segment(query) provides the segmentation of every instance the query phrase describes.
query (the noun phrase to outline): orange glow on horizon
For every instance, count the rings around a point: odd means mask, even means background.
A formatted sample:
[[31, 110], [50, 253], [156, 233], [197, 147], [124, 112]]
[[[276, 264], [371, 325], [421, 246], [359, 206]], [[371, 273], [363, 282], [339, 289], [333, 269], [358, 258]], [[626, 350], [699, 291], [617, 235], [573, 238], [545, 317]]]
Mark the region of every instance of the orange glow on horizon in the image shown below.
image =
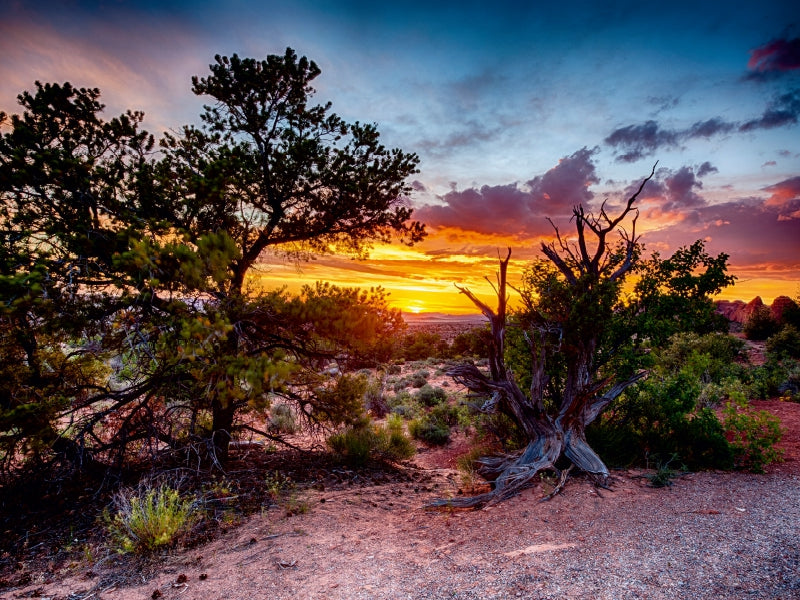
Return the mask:
[[[491, 307], [496, 303], [495, 292], [486, 280], [494, 281], [499, 253], [505, 254], [505, 247], [495, 246], [480, 236], [474, 235], [472, 245], [464, 245], [465, 238], [459, 238], [458, 249], [453, 249], [446, 240], [433, 235], [420, 245], [413, 247], [381, 245], [376, 247], [367, 260], [356, 260], [343, 256], [322, 256], [305, 263], [297, 263], [275, 257], [258, 264], [249, 278], [256, 288], [267, 289], [286, 288], [291, 294], [299, 293], [303, 285], [312, 285], [317, 281], [326, 281], [338, 286], [363, 288], [380, 287], [388, 292], [390, 305], [406, 313], [443, 313], [457, 315], [474, 314], [479, 311], [456, 286], [467, 287]], [[731, 265], [728, 271], [738, 277], [736, 284], [724, 290], [715, 300], [742, 300], [747, 302], [759, 295], [766, 304], [781, 295], [797, 298], [800, 294], [800, 271], [774, 265], [756, 265], [749, 268], [739, 265]], [[509, 272], [510, 283], [517, 285], [523, 269], [537, 253], [538, 243], [530, 241], [524, 247], [514, 247]], [[510, 305], [515, 306], [515, 293], [511, 292]]]

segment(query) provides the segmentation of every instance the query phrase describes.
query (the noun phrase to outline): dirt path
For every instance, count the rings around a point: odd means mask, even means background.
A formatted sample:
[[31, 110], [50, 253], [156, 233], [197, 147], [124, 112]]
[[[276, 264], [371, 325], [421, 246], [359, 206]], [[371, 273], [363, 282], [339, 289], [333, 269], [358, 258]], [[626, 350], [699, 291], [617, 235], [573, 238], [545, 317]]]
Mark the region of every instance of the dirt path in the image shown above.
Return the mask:
[[22, 588], [0, 591], [0, 599], [47, 598], [54, 600], [128, 600], [154, 598], [190, 600], [464, 598], [764, 598], [787, 599], [800, 597], [800, 403], [755, 403], [780, 415], [788, 432], [783, 443], [787, 462], [770, 467], [766, 476], [735, 473], [699, 473], [680, 477], [670, 489], [652, 489], [638, 471], [616, 472], [614, 491], [599, 493], [583, 479], [572, 479], [561, 495], [544, 504], [538, 501], [548, 489], [546, 483], [500, 505], [481, 511], [430, 512], [421, 508], [431, 498], [458, 493], [459, 479], [448, 466], [453, 451], [433, 451], [419, 455], [416, 481], [334, 491], [308, 492], [309, 512], [289, 517], [280, 509], [270, 510], [209, 544], [172, 556], [164, 556], [133, 574], [129, 563], [115, 564], [113, 558], [89, 571], [85, 565], [74, 565]]

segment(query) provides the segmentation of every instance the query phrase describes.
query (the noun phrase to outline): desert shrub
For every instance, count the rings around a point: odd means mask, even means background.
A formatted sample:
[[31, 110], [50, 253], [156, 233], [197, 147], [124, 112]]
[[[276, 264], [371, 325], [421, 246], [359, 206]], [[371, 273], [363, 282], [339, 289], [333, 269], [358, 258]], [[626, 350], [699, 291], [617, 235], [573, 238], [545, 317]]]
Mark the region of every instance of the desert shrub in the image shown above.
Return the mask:
[[496, 449], [486, 444], [478, 444], [470, 449], [467, 453], [463, 454], [456, 459], [456, 466], [459, 472], [462, 485], [467, 493], [474, 492], [476, 488], [485, 481], [480, 477], [479, 470], [481, 465], [480, 459], [494, 453]]
[[704, 383], [719, 383], [724, 377], [738, 376], [743, 369], [734, 361], [742, 356], [745, 344], [742, 340], [728, 334], [716, 333], [701, 335], [689, 332], [676, 334], [669, 338], [667, 345], [663, 349], [655, 351], [655, 361], [659, 372], [674, 372], [683, 371]]
[[765, 340], [779, 331], [780, 326], [773, 316], [769, 307], [763, 305], [756, 308], [744, 323], [742, 331], [747, 339], [752, 340]]
[[363, 417], [364, 411], [364, 397], [368, 387], [368, 380], [366, 376], [361, 374], [356, 375], [344, 374], [336, 379], [333, 385], [315, 390], [316, 397], [313, 408], [316, 418], [336, 426], [357, 424]]
[[434, 445], [443, 445], [449, 442], [450, 438], [450, 427], [445, 423], [434, 417], [429, 414], [427, 414], [409, 422], [409, 432], [414, 439], [420, 440], [427, 444]]
[[399, 375], [402, 371], [402, 367], [398, 364], [390, 364], [385, 367], [386, 374], [389, 375]]
[[656, 488], [671, 487], [673, 484], [673, 479], [680, 473], [671, 467], [672, 463], [679, 457], [674, 453], [670, 458], [665, 461], [657, 460], [654, 473], [653, 473], [647, 477], [650, 486]]
[[445, 401], [447, 397], [445, 390], [440, 387], [434, 387], [426, 383], [414, 394], [414, 399], [426, 406], [433, 406]]
[[401, 417], [390, 417], [386, 426], [380, 426], [365, 420], [329, 437], [327, 441], [329, 447], [347, 463], [354, 466], [364, 466], [370, 459], [389, 460], [396, 461], [408, 458], [414, 454], [414, 448], [407, 436], [403, 432]]
[[375, 418], [383, 418], [389, 411], [389, 407], [383, 393], [383, 384], [381, 380], [377, 378], [371, 378], [364, 393], [364, 403], [366, 410], [370, 412]]
[[294, 412], [290, 406], [285, 404], [276, 404], [270, 409], [269, 427], [270, 431], [277, 433], [288, 434], [296, 433], [299, 429]]
[[433, 357], [446, 357], [449, 352], [449, 347], [446, 341], [438, 334], [430, 332], [421, 331], [406, 335], [402, 343], [402, 347], [400, 350], [401, 356], [410, 361], [421, 361]]
[[381, 450], [381, 454], [388, 460], [397, 461], [409, 458], [415, 454], [415, 448], [404, 431], [403, 424], [403, 419], [398, 415], [389, 415], [384, 429], [389, 436]]
[[528, 441], [523, 431], [515, 421], [501, 412], [491, 413], [480, 412], [479, 407], [472, 406], [470, 410], [478, 437], [482, 439], [497, 442], [505, 452], [510, 452], [524, 448]]
[[642, 462], [652, 456], [670, 457], [674, 454], [689, 468], [730, 468], [733, 464], [733, 456], [722, 427], [714, 412], [707, 408], [697, 408], [697, 401], [703, 384], [682, 371], [678, 374], [656, 375], [630, 388], [596, 421], [587, 428], [587, 439], [600, 456], [613, 465], [628, 465]]
[[774, 462], [781, 460], [782, 452], [774, 446], [780, 441], [783, 432], [780, 426], [780, 421], [777, 417], [766, 411], [754, 411], [742, 398], [728, 402], [724, 410], [724, 430], [730, 441], [733, 451], [735, 467], [759, 473], [764, 472], [764, 467]]
[[780, 360], [788, 358], [792, 359], [796, 359], [800, 358], [800, 333], [797, 328], [791, 325], [786, 325], [777, 333], [768, 338], [766, 344], [766, 349], [769, 354]]
[[118, 552], [124, 553], [149, 554], [164, 548], [174, 545], [181, 536], [187, 533], [198, 518], [192, 499], [182, 497], [178, 491], [163, 484], [161, 487], [148, 489], [135, 493], [120, 492], [114, 498], [115, 514], [106, 516], [107, 530]]

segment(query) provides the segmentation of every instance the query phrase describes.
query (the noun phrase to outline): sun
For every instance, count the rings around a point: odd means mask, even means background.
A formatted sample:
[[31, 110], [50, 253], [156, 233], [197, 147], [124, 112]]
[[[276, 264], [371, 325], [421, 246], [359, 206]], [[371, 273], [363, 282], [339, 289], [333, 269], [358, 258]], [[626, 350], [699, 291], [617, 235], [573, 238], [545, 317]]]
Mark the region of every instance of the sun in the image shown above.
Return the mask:
[[424, 309], [420, 306], [409, 306], [408, 308], [407, 306], [407, 311], [411, 313], [418, 314], [422, 312]]

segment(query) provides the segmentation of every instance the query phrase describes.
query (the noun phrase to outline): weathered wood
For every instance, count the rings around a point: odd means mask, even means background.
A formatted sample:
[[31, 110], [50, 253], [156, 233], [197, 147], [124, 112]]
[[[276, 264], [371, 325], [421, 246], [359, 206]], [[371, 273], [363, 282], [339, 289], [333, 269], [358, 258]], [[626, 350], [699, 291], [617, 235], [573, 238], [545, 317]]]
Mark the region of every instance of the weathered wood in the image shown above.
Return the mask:
[[[482, 458], [478, 472], [494, 485], [490, 492], [470, 497], [436, 500], [430, 506], [437, 507], [479, 508], [510, 498], [531, 485], [541, 471], [552, 470], [558, 474], [559, 482], [549, 498], [561, 491], [573, 466], [591, 475], [598, 485], [606, 486], [609, 475], [608, 468], [586, 441], [585, 428], [599, 416], [604, 409], [628, 387], [643, 377], [645, 373], [639, 373], [623, 381], [614, 383], [608, 379], [596, 379], [594, 362], [602, 327], [597, 328], [578, 344], [569, 357], [561, 402], [554, 416], [546, 412], [543, 398], [547, 383], [546, 374], [545, 329], [526, 333], [532, 361], [532, 381], [528, 396], [522, 391], [504, 361], [507, 301], [507, 271], [511, 253], [510, 248], [505, 258], [500, 260], [496, 286], [497, 310], [493, 309], [466, 288], [457, 286], [487, 318], [491, 325], [492, 341], [489, 350], [489, 372], [485, 373], [472, 363], [458, 365], [447, 371], [451, 377], [474, 393], [488, 398], [482, 407], [483, 411], [502, 411], [515, 419], [529, 440], [524, 450], [515, 454]], [[655, 166], [616, 217], [609, 217], [602, 204], [598, 217], [586, 212], [581, 205], [572, 210], [578, 236], [577, 245], [570, 245], [555, 226], [556, 241], [541, 246], [543, 254], [553, 263], [569, 285], [577, 290], [590, 289], [595, 285], [620, 279], [632, 268], [637, 246], [636, 223], [638, 213], [634, 203], [655, 171]], [[611, 259], [606, 237], [614, 230], [619, 230], [625, 246], [624, 258], [617, 265]], [[590, 252], [585, 236], [588, 231], [596, 237], [597, 250]], [[634, 213], [630, 234], [621, 229], [622, 222], [630, 213]], [[556, 469], [556, 463], [564, 457], [572, 464], [565, 470]]]

